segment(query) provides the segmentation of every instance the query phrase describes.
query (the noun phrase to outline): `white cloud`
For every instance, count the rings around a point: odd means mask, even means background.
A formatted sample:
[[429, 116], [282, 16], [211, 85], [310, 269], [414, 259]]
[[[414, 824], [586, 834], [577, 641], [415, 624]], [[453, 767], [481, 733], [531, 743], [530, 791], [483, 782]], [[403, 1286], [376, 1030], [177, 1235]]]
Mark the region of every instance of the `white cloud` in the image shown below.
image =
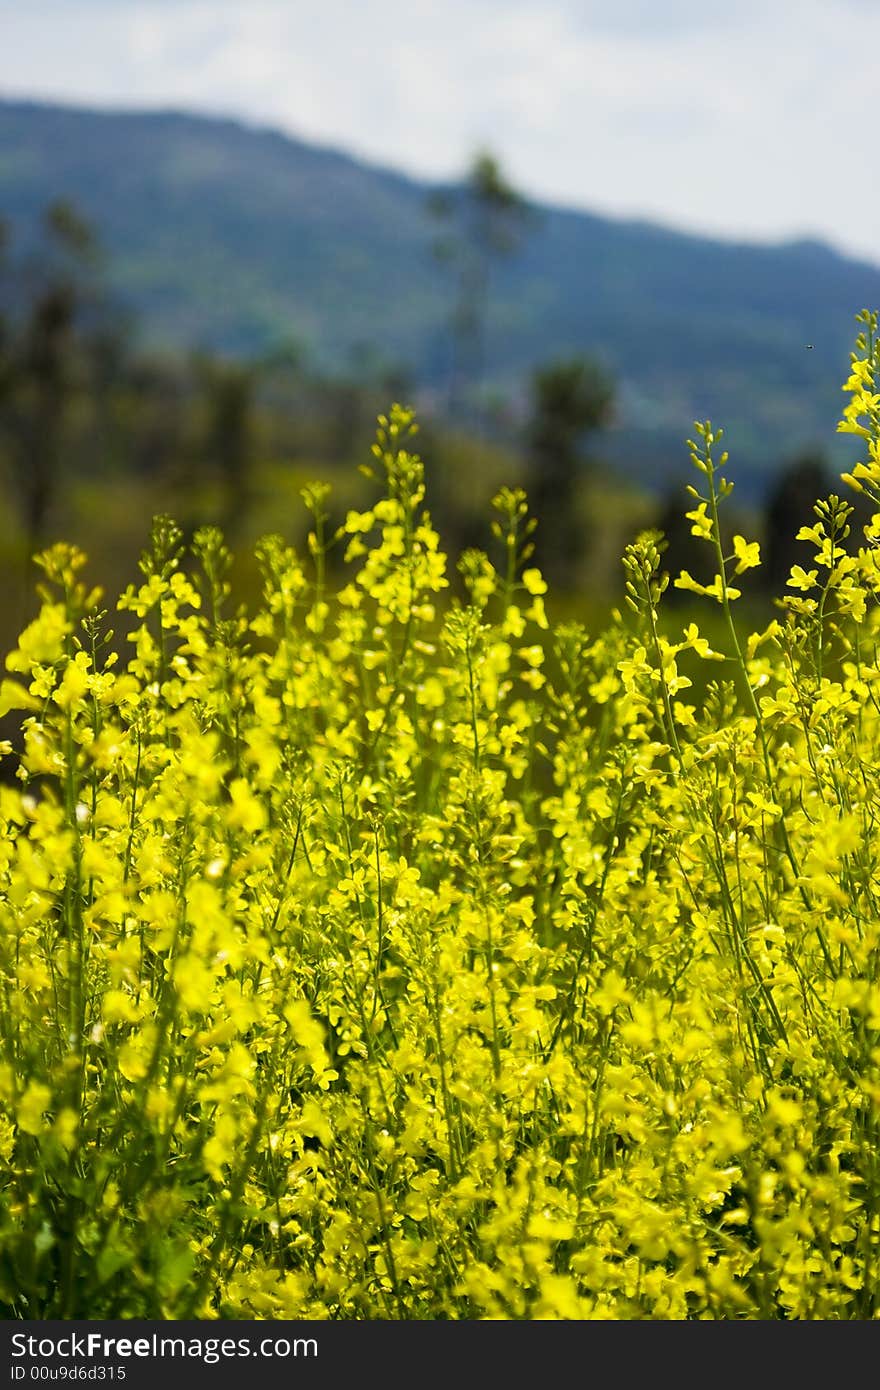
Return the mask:
[[533, 196], [732, 236], [761, 237], [813, 234], [880, 261], [880, 183], [872, 174], [870, 150], [876, 55], [880, 48], [880, 7], [872, 0], [738, 0], [737, 4], [692, 0], [630, 0], [626, 6], [593, 0], [281, 0], [50, 0], [38, 7], [0, 0], [4, 41], [0, 59], [0, 92], [105, 104], [170, 105], [243, 116], [428, 176], [447, 177], [460, 170], [477, 144], [493, 147], [514, 179]]

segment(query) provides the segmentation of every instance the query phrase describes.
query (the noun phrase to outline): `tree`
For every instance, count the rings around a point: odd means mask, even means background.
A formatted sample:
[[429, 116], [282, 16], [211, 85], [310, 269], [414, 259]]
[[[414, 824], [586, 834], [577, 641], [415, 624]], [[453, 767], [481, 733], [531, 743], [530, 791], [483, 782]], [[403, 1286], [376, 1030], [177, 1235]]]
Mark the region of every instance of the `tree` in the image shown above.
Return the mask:
[[535, 372], [532, 379], [532, 409], [527, 431], [528, 460], [527, 487], [532, 511], [538, 522], [535, 543], [537, 561], [553, 583], [563, 586], [571, 583], [574, 561], [583, 544], [583, 523], [577, 511], [577, 482], [585, 464], [584, 441], [589, 434], [609, 424], [614, 404], [614, 385], [602, 367], [591, 359], [577, 357], [549, 364]]
[[221, 530], [232, 536], [240, 526], [251, 504], [254, 439], [255, 396], [259, 372], [259, 365], [203, 358], [198, 365], [198, 373], [207, 409], [207, 424], [204, 442], [204, 455], [217, 467], [223, 491]]
[[507, 181], [496, 158], [485, 150], [475, 155], [463, 183], [455, 188], [435, 191], [428, 200], [429, 212], [448, 228], [434, 243], [434, 254], [439, 262], [452, 268], [456, 279], [456, 297], [452, 315], [452, 357], [449, 400], [450, 412], [459, 412], [478, 396], [486, 366], [486, 339], [490, 270], [493, 260], [513, 253], [534, 213], [524, 198]]
[[74, 400], [87, 386], [94, 366], [92, 349], [100, 342], [102, 352], [107, 352], [106, 323], [102, 323], [99, 282], [100, 252], [91, 228], [69, 203], [61, 201], [51, 204], [43, 218], [44, 245], [41, 252], [11, 277], [14, 286], [4, 318], [0, 395], [13, 485], [17, 495], [29, 554], [43, 544], [48, 516], [60, 479], [65, 451], [67, 428]]
[[[12, 363], [10, 338], [11, 328], [5, 303], [5, 294], [0, 293], [0, 410], [1, 412], [12, 385]], [[5, 290], [5, 283], [8, 270], [7, 250], [9, 242], [9, 231], [7, 223], [0, 218], [0, 290]]]

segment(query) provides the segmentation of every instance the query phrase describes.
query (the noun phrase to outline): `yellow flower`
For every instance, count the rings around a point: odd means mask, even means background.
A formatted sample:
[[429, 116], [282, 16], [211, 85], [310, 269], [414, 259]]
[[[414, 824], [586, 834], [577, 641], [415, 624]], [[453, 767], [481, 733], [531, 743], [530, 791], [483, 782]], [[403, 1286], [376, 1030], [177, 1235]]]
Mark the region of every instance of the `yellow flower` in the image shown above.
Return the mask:
[[757, 542], [748, 543], [741, 535], [734, 535], [733, 539], [734, 555], [737, 561], [734, 573], [738, 574], [760, 565], [760, 548]]
[[707, 514], [707, 503], [701, 502], [694, 510], [686, 513], [686, 518], [692, 522], [691, 534], [710, 541], [713, 536], [713, 521]]
[[43, 1083], [31, 1081], [27, 1086], [18, 1103], [15, 1117], [19, 1128], [22, 1132], [33, 1135], [39, 1135], [44, 1127], [44, 1113], [51, 1106], [52, 1090]]
[[807, 591], [815, 586], [817, 580], [818, 572], [815, 568], [806, 573], [800, 565], [795, 565], [791, 567], [790, 577], [786, 582], [788, 586], [803, 591]]

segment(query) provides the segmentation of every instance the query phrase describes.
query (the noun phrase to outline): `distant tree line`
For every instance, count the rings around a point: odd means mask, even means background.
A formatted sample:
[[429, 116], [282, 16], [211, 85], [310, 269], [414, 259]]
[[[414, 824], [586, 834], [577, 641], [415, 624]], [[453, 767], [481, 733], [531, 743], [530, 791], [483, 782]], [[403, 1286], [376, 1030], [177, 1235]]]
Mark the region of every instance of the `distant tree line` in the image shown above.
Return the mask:
[[201, 350], [178, 357], [146, 351], [137, 345], [136, 326], [106, 290], [105, 261], [95, 232], [68, 202], [55, 202], [45, 212], [37, 245], [23, 256], [0, 221], [0, 471], [8, 498], [13, 501], [28, 555], [41, 546], [65, 490], [77, 479], [127, 475], [153, 479], [192, 499], [210, 483], [215, 498], [211, 520], [236, 533], [253, 502], [254, 468], [259, 458], [304, 455], [319, 465], [351, 457], [368, 443], [376, 412], [387, 404], [387, 391], [400, 388], [399, 378], [374, 367], [371, 377], [327, 379], [309, 372], [295, 348], [285, 345], [255, 361], [230, 360]]
[[[39, 244], [22, 256], [0, 222], [0, 476], [15, 507], [24, 553], [32, 556], [63, 516], [64, 492], [81, 480], [112, 476], [153, 481], [174, 495], [183, 525], [216, 522], [234, 540], [258, 503], [260, 465], [270, 460], [301, 460], [305, 466], [334, 469], [364, 457], [377, 413], [418, 386], [362, 345], [353, 352], [351, 372], [335, 379], [309, 369], [302, 350], [290, 342], [256, 360], [233, 360], [202, 351], [183, 357], [162, 356], [138, 346], [136, 326], [107, 291], [104, 256], [95, 232], [71, 204], [57, 201], [45, 211]], [[615, 382], [595, 357], [552, 357], [531, 374], [525, 406], [516, 423], [498, 425], [482, 397], [493, 263], [518, 249], [535, 216], [489, 154], [478, 154], [461, 186], [433, 196], [431, 208], [440, 229], [434, 253], [450, 271], [450, 364], [448, 409], [425, 424], [432, 500], [451, 550], [485, 542], [486, 497], [474, 497], [473, 475], [486, 473], [489, 449], [504, 482], [522, 483], [538, 525], [533, 535], [534, 559], [557, 589], [573, 592], [603, 518], [584, 499], [601, 493], [600, 469], [601, 435], [615, 417]], [[802, 553], [793, 538], [829, 485], [822, 458], [812, 455], [795, 458], [768, 489], [760, 582], [777, 592]], [[667, 535], [666, 566], [708, 578], [709, 552], [691, 536], [683, 490], [657, 504], [655, 522]]]

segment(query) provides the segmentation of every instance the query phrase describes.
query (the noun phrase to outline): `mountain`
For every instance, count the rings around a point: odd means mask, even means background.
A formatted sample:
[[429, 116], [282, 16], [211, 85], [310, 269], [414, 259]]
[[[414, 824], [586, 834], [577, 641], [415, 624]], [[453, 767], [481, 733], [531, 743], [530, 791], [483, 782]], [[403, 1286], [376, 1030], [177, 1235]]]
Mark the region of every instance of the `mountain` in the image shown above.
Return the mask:
[[[406, 368], [423, 394], [441, 390], [448, 374], [453, 284], [432, 253], [438, 227], [425, 208], [431, 186], [264, 128], [172, 112], [100, 111], [7, 100], [0, 103], [0, 212], [21, 247], [29, 242], [47, 202], [68, 197], [95, 226], [106, 250], [112, 287], [137, 313], [145, 342], [175, 348], [208, 347], [234, 354], [256, 353], [291, 338], [303, 343], [314, 365], [341, 372], [365, 355]], [[880, 306], [880, 266], [857, 262], [816, 241], [758, 245], [723, 241], [554, 207], [541, 207], [518, 252], [493, 268], [486, 356], [488, 383], [521, 399], [534, 366], [582, 351], [600, 356], [618, 380], [620, 404], [608, 451], [617, 464], [654, 481], [680, 473], [694, 418], [724, 424], [736, 474], [752, 484], [804, 447], [817, 445], [848, 461], [853, 451], [834, 431], [859, 308]]]

